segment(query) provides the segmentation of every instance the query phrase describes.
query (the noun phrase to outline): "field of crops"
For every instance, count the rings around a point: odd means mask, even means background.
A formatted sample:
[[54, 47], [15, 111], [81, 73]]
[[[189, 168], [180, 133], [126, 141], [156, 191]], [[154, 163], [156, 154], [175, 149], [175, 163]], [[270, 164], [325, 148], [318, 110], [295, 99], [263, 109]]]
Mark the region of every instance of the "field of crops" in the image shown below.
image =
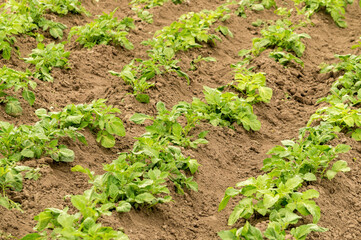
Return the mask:
[[0, 121], [0, 239], [135, 239], [258, 240], [313, 239], [361, 239], [361, 108], [361, 2], [349, 0], [245, 0], [232, 2], [224, 0], [14, 0], [0, 1]]

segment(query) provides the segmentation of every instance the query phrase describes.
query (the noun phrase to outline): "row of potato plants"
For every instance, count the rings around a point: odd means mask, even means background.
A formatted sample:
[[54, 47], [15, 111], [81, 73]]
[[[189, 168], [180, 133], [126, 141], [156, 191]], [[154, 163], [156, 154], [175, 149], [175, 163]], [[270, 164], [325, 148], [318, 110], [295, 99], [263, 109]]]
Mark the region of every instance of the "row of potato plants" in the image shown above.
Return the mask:
[[[190, 81], [188, 76], [178, 65], [179, 61], [176, 57], [176, 53], [180, 51], [185, 51], [191, 48], [202, 47], [202, 43], [213, 42], [215, 45], [215, 40], [221, 40], [217, 35], [209, 33], [211, 26], [219, 20], [224, 21], [229, 17], [229, 9], [222, 5], [213, 11], [204, 10], [197, 13], [192, 12], [182, 15], [179, 20], [174, 22], [170, 25], [158, 31], [154, 34], [153, 38], [141, 43], [152, 48], [148, 52], [149, 60], [135, 59], [128, 64], [124, 66], [121, 72], [110, 71], [111, 74], [122, 78], [125, 82], [133, 87], [133, 92], [139, 102], [149, 103], [149, 96], [143, 92], [155, 85], [149, 82], [154, 76], [168, 72], [175, 72], [180, 76], [186, 78], [189, 85]], [[222, 27], [222, 32], [231, 34], [227, 27]]]
[[[304, 186], [307, 182], [316, 181], [318, 177], [326, 177], [330, 180], [334, 178], [337, 173], [350, 171], [346, 161], [340, 160], [333, 162], [338, 158], [338, 154], [345, 153], [350, 150], [350, 146], [342, 144], [335, 146], [329, 145], [332, 140], [336, 138], [338, 132], [348, 133], [356, 140], [361, 140], [361, 112], [354, 107], [360, 102], [358, 94], [360, 89], [361, 56], [350, 55], [335, 55], [341, 61], [335, 64], [322, 66], [321, 73], [332, 71], [337, 72], [342, 71], [343, 75], [336, 80], [332, 86], [330, 95], [319, 100], [318, 102], [327, 102], [330, 106], [320, 108], [311, 117], [306, 127], [299, 130], [298, 140], [282, 140], [282, 146], [275, 146], [267, 154], [272, 155], [263, 161], [263, 169], [266, 173], [256, 178], [252, 177], [236, 184], [236, 188], [230, 187], [226, 190], [225, 194], [219, 206], [219, 211], [223, 210], [227, 205], [230, 199], [239, 195], [243, 197], [234, 208], [228, 220], [228, 225], [233, 225], [241, 218], [248, 220], [257, 213], [263, 216], [268, 216], [269, 220], [267, 228], [264, 232], [247, 222], [242, 228], [218, 232], [219, 237], [224, 240], [246, 239], [269, 239], [280, 240], [285, 239], [289, 233], [296, 239], [306, 239], [307, 235], [313, 231], [320, 232], [328, 231], [327, 229], [316, 225], [322, 215], [320, 209], [313, 199], [318, 198], [320, 194], [314, 189], [305, 190]], [[297, 225], [302, 216], [312, 215], [313, 223]], [[302, 56], [304, 46], [297, 50]], [[311, 125], [315, 122], [320, 122], [316, 127]], [[245, 54], [258, 50], [254, 48]], [[302, 46], [297, 43], [291, 46]], [[359, 47], [355, 44], [354, 48]]]
[[105, 104], [105, 100], [101, 99], [88, 104], [72, 105], [67, 106], [60, 112], [48, 112], [44, 109], [38, 109], [36, 113], [40, 120], [33, 125], [21, 125], [17, 127], [7, 122], [0, 122], [0, 154], [3, 156], [0, 160], [0, 184], [1, 188], [0, 199], [0, 205], [9, 209], [14, 208], [21, 210], [20, 205], [7, 197], [7, 191], [11, 190], [22, 191], [22, 173], [25, 173], [25, 178], [36, 179], [39, 177], [38, 173], [39, 169], [35, 169], [19, 165], [23, 159], [40, 158], [46, 156], [50, 156], [54, 161], [71, 162], [74, 160], [74, 152], [62, 144], [59, 144], [59, 139], [63, 137], [69, 137], [75, 141], [78, 140], [83, 143], [87, 144], [85, 137], [80, 131], [87, 128], [95, 132], [97, 136], [96, 140], [104, 147], [110, 148], [114, 146], [115, 142], [115, 136], [125, 136], [125, 131], [122, 120], [117, 117], [113, 114], [121, 112], [117, 109]]

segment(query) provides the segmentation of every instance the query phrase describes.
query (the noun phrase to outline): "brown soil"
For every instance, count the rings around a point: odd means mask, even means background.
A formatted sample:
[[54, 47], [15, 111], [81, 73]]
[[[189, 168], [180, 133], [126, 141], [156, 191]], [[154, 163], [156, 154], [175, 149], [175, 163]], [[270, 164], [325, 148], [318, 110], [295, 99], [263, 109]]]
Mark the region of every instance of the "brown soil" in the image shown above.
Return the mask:
[[[70, 171], [71, 167], [79, 164], [98, 173], [102, 173], [102, 164], [110, 162], [117, 157], [117, 153], [131, 149], [135, 137], [144, 133], [144, 127], [133, 124], [128, 118], [137, 112], [155, 115], [155, 103], [162, 100], [169, 108], [180, 101], [191, 101], [193, 97], [202, 98], [203, 86], [217, 87], [227, 83], [233, 78], [230, 66], [240, 60], [237, 53], [240, 49], [250, 48], [253, 38], [259, 36], [260, 29], [250, 24], [257, 19], [277, 19], [272, 11], [248, 12], [248, 19], [233, 16], [224, 23], [234, 34], [233, 38], [225, 37], [216, 45], [179, 53], [182, 69], [188, 69], [190, 61], [199, 55], [216, 57], [217, 63], [200, 63], [197, 71], [187, 71], [191, 79], [190, 85], [183, 79], [173, 74], [166, 74], [155, 78], [156, 86], [149, 90], [151, 100], [149, 104], [140, 104], [129, 94], [129, 87], [118, 78], [110, 75], [109, 70], [119, 71], [134, 57], [146, 58], [147, 47], [140, 44], [143, 40], [150, 38], [156, 30], [168, 25], [184, 13], [217, 8], [223, 1], [192, 0], [179, 6], [169, 3], [151, 10], [154, 16], [154, 24], [146, 24], [138, 21], [129, 36], [136, 48], [132, 51], [113, 46], [96, 46], [90, 51], [73, 42], [65, 46], [71, 51], [70, 62], [73, 67], [69, 70], [53, 69], [54, 83], [37, 81], [36, 102], [32, 108], [23, 102], [24, 114], [16, 119], [5, 114], [4, 107], [0, 107], [0, 120], [20, 124], [31, 124], [37, 121], [34, 111], [39, 108], [52, 108], [58, 110], [71, 103], [76, 104], [90, 102], [95, 99], [103, 98], [122, 111], [121, 118], [126, 125], [127, 137], [117, 139], [116, 147], [109, 149], [103, 148], [96, 143], [94, 135], [90, 132], [84, 132], [90, 145], [86, 146], [64, 139], [65, 143], [75, 152], [76, 158], [73, 163], [57, 163], [48, 158], [25, 161], [24, 165], [41, 167], [41, 178], [37, 181], [25, 181], [23, 192], [11, 193], [12, 199], [21, 203], [24, 213], [14, 210], [10, 211], [1, 207], [0, 230], [18, 237], [30, 233], [35, 225], [34, 216], [48, 207], [64, 208], [70, 201], [63, 197], [70, 194], [80, 194], [89, 187], [86, 176]], [[209, 143], [194, 150], [190, 149], [185, 152], [197, 159], [202, 166], [194, 177], [199, 185], [199, 192], [187, 192], [183, 195], [173, 194], [174, 202], [158, 205], [150, 209], [146, 208], [102, 218], [103, 223], [114, 228], [123, 228], [130, 238], [139, 240], [148, 239], [195, 239], [200, 240], [217, 239], [217, 231], [228, 229], [227, 220], [235, 201], [222, 212], [217, 212], [218, 205], [227, 187], [247, 178], [261, 174], [262, 160], [267, 157], [266, 152], [282, 140], [296, 137], [299, 128], [304, 127], [309, 118], [319, 106], [315, 105], [316, 100], [328, 94], [331, 84], [337, 76], [330, 74], [319, 74], [319, 65], [323, 62], [335, 62], [333, 54], [360, 54], [360, 50], [349, 50], [361, 34], [360, 22], [361, 10], [356, 3], [346, 9], [347, 30], [338, 28], [329, 16], [320, 11], [313, 18], [314, 25], [301, 29], [313, 38], [304, 40], [307, 47], [302, 60], [306, 63], [304, 68], [295, 65], [285, 68], [268, 57], [268, 50], [254, 61], [255, 70], [267, 73], [267, 85], [273, 89], [274, 95], [269, 104], [255, 104], [254, 109], [263, 126], [259, 132], [248, 132], [238, 125], [234, 130], [214, 126], [204, 123], [196, 130], [210, 130], [207, 139]], [[321, 180], [311, 186], [321, 193], [317, 202], [323, 214], [318, 225], [329, 228], [327, 233], [312, 233], [308, 239], [361, 239], [361, 165], [359, 160], [361, 156], [361, 145], [343, 134], [338, 141], [352, 145], [352, 150], [342, 156], [352, 168], [351, 172], [340, 174], [332, 181]], [[118, 6], [117, 17], [132, 15], [127, 1], [110, 0], [97, 2], [88, 0], [83, 5], [94, 15], [109, 12]], [[68, 26], [67, 33], [72, 26], [81, 25], [91, 21], [93, 17], [70, 15], [64, 17], [50, 16]], [[36, 45], [36, 41], [31, 37], [20, 36], [16, 44], [24, 58]], [[0, 64], [20, 70], [34, 67], [24, 63], [14, 53], [10, 61], [0, 60]], [[257, 226], [263, 226], [265, 219], [250, 219]], [[282, 5], [293, 7], [292, 1], [278, 1]], [[45, 43], [53, 41], [48, 34]], [[239, 222], [236, 227], [240, 227], [244, 222]]]

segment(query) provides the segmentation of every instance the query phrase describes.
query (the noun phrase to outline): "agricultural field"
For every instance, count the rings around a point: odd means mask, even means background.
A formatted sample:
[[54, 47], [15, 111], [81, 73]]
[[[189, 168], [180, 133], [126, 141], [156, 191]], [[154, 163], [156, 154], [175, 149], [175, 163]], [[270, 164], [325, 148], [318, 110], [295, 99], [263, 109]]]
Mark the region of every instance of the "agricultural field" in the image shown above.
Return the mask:
[[214, 240], [263, 240], [308, 239], [312, 240], [361, 239], [361, 99], [361, 1], [343, 0], [245, 0], [239, 1], [211, 0], [0, 0], [0, 239], [55, 239]]

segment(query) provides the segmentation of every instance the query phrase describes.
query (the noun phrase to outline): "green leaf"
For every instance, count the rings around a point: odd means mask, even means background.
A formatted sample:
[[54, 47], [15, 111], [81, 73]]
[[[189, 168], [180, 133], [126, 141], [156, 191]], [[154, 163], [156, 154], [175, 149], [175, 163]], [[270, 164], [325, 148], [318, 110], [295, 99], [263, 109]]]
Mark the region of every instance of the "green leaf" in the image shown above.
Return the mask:
[[296, 239], [297, 240], [305, 240], [308, 234], [312, 232], [313, 231], [318, 232], [322, 232], [329, 231], [327, 230], [329, 229], [320, 227], [315, 224], [309, 224], [305, 225], [302, 225], [296, 228], [292, 228], [291, 231], [291, 235], [295, 237]]
[[34, 218], [34, 219], [38, 221], [38, 222], [35, 228], [37, 231], [41, 231], [45, 229], [53, 218], [54, 218], [52, 214], [49, 210], [45, 210], [47, 211], [42, 212]]
[[317, 179], [315, 174], [311, 173], [306, 173], [303, 177], [304, 180], [309, 181], [316, 181]]
[[33, 151], [29, 149], [26, 148], [22, 150], [21, 153], [22, 156], [28, 158], [34, 158], [35, 155]]
[[237, 229], [233, 229], [231, 230], [221, 231], [217, 233], [219, 237], [223, 240], [239, 240], [239, 239], [236, 235], [235, 233]]
[[23, 110], [19, 101], [17, 100], [12, 100], [8, 102], [5, 107], [5, 112], [9, 115], [15, 117], [17, 117], [21, 115], [23, 111]]
[[82, 115], [78, 115], [74, 116], [70, 116], [66, 117], [65, 122], [68, 123], [75, 124], [79, 124], [81, 123], [84, 116]]
[[227, 205], [231, 197], [232, 196], [225, 195], [223, 199], [222, 200], [219, 205], [218, 210], [219, 211], [223, 210]]
[[66, 162], [73, 162], [74, 160], [75, 156], [74, 152], [70, 149], [66, 148], [61, 148], [59, 151], [59, 161]]
[[165, 48], [163, 51], [163, 52], [167, 59], [171, 59], [173, 58], [175, 53], [173, 49], [171, 48]]
[[136, 196], [135, 200], [136, 202], [141, 204], [142, 203], [151, 203], [155, 198], [151, 193], [147, 193], [147, 192]]
[[145, 120], [149, 119], [153, 119], [149, 116], [144, 114], [139, 113], [135, 113], [130, 119], [130, 121], [132, 121], [137, 124], [143, 124]]
[[279, 199], [279, 195], [273, 196], [269, 194], [265, 194], [264, 196], [263, 203], [265, 208], [271, 208]]
[[317, 223], [319, 220], [321, 216], [320, 207], [318, 206], [317, 205], [314, 201], [310, 201], [306, 203], [304, 203], [304, 207], [309, 211], [307, 212], [310, 212], [313, 217], [313, 223]]
[[35, 240], [42, 239], [42, 236], [38, 233], [32, 233], [28, 234], [19, 240]]
[[353, 117], [350, 115], [348, 115], [344, 117], [341, 119], [345, 122], [348, 127], [354, 127], [355, 122], [354, 121]]
[[338, 172], [346, 172], [350, 171], [350, 167], [349, 169], [347, 162], [343, 161], [344, 160], [339, 160], [333, 164], [332, 169], [327, 171], [326, 174], [327, 178], [330, 180], [334, 178]]
[[342, 144], [340, 144], [336, 146], [335, 149], [335, 153], [346, 153], [352, 148], [348, 145]]
[[112, 135], [105, 131], [99, 131], [98, 134], [97, 138], [97, 142], [100, 142], [102, 146], [106, 148], [110, 148], [114, 146], [115, 144], [115, 139]]
[[187, 163], [189, 169], [193, 175], [198, 169], [198, 168], [200, 165], [197, 161], [196, 159], [191, 159], [190, 161], [189, 159], [188, 165]]
[[0, 195], [0, 206], [2, 206], [10, 210], [10, 204], [7, 198], [5, 197], [1, 197]]
[[232, 225], [236, 223], [239, 218], [243, 218], [247, 219], [253, 214], [254, 210], [252, 200], [252, 198], [243, 198], [234, 209], [230, 216], [228, 220], [228, 225]]
[[256, 119], [252, 119], [250, 122], [250, 126], [253, 131], [259, 131], [261, 128], [261, 123], [260, 121]]
[[34, 104], [35, 100], [35, 96], [34, 92], [28, 90], [24, 90], [22, 93], [23, 98], [32, 106]]
[[75, 208], [76, 208], [81, 212], [87, 211], [86, 210], [87, 206], [87, 202], [85, 196], [81, 195], [75, 195], [71, 197], [71, 202]]
[[297, 188], [303, 181], [303, 179], [302, 178], [298, 176], [294, 176], [293, 178], [288, 179], [285, 185], [289, 190], [293, 190]]
[[352, 138], [357, 141], [361, 141], [361, 129], [359, 128], [355, 130], [352, 134]]
[[273, 92], [271, 88], [265, 87], [260, 87], [259, 90], [259, 94], [263, 102], [267, 102], [266, 103], [270, 101], [272, 97]]
[[207, 136], [205, 135], [207, 135], [209, 131], [202, 131], [202, 132], [198, 134], [198, 138], [203, 138]]
[[302, 193], [302, 198], [305, 199], [310, 199], [317, 198], [319, 197], [319, 193], [318, 191], [313, 189], [310, 189]]
[[109, 133], [114, 134], [118, 136], [125, 136], [125, 129], [123, 123], [119, 120], [120, 121], [115, 121], [106, 125], [106, 129]]
[[120, 203], [119, 201], [118, 207], [116, 209], [117, 212], [129, 212], [131, 209], [131, 204], [125, 201], [121, 201]]
[[262, 232], [257, 228], [252, 226], [248, 221], [247, 221], [245, 225], [242, 227], [241, 236], [245, 238], [245, 239], [252, 240], [263, 240]]

